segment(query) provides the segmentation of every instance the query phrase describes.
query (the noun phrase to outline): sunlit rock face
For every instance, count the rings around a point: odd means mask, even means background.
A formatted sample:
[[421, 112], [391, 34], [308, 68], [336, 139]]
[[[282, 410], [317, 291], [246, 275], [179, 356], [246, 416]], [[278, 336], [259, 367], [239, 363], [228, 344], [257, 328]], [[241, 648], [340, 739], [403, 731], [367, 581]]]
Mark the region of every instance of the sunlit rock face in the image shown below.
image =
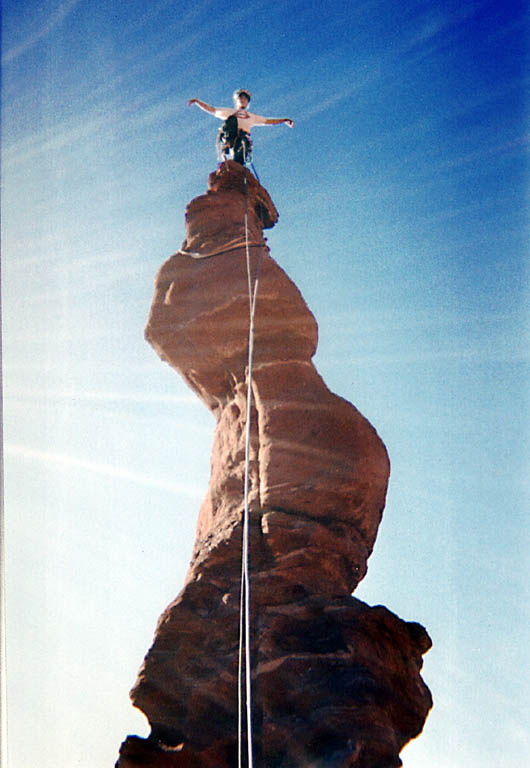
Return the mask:
[[365, 574], [384, 506], [389, 472], [387, 451], [373, 427], [351, 404], [329, 390], [311, 362], [317, 346], [317, 324], [296, 286], [270, 255], [262, 232], [279, 218], [269, 195], [248, 170], [230, 161], [210, 175], [208, 192], [192, 201], [186, 211], [186, 241], [159, 271], [146, 336], [160, 357], [176, 369], [216, 417], [209, 487], [199, 513], [193, 557], [183, 590], [161, 618], [131, 696], [135, 706], [146, 714], [153, 730], [149, 739], [129, 737], [121, 747], [118, 768], [176, 766], [231, 768], [237, 765], [238, 650], [245, 437], [247, 414], [249, 306], [248, 252], [252, 284], [258, 276], [252, 396], [249, 491], [254, 765], [260, 768], [323, 767], [389, 768], [401, 765], [399, 754], [404, 744], [420, 733], [432, 701], [419, 673], [431, 641], [421, 625], [402, 621], [383, 606], [371, 607], [350, 595]]

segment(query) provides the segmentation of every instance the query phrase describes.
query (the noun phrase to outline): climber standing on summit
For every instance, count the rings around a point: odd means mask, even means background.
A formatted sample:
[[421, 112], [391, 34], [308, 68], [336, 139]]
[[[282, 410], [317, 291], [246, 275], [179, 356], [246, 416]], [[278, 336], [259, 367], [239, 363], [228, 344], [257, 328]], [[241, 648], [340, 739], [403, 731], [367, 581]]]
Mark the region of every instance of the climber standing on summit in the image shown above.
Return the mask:
[[221, 148], [222, 159], [228, 159], [231, 151], [234, 161], [243, 165], [250, 161], [252, 149], [252, 143], [250, 137], [251, 130], [253, 126], [274, 125], [285, 123], [291, 128], [294, 123], [290, 118], [268, 118], [246, 111], [251, 98], [250, 90], [244, 89], [237, 89], [233, 95], [235, 108], [214, 107], [196, 98], [189, 99], [188, 106], [195, 104], [203, 110], [224, 121], [218, 133], [218, 142]]

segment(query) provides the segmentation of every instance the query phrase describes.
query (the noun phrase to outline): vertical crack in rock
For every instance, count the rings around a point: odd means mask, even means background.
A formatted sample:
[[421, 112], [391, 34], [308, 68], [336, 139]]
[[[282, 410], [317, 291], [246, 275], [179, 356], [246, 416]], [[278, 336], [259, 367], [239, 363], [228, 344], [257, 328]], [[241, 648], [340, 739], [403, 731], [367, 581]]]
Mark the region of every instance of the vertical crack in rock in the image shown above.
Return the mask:
[[199, 512], [193, 556], [183, 589], [163, 614], [131, 695], [134, 705], [146, 714], [151, 726], [150, 738], [128, 737], [121, 747], [117, 768], [145, 767], [232, 768], [237, 764], [237, 687], [239, 608], [248, 372], [249, 301], [245, 246], [245, 209], [249, 211], [248, 225], [252, 274], [260, 273], [256, 306], [249, 495], [250, 521], [251, 619], [255, 768], [390, 768], [401, 765], [399, 754], [405, 744], [420, 733], [433, 701], [421, 677], [422, 656], [432, 643], [421, 625], [403, 621], [382, 606], [370, 607], [350, 595], [365, 574], [384, 506], [389, 472], [388, 454], [374, 428], [349, 402], [330, 392], [311, 361], [317, 346], [317, 326], [298, 289], [270, 255], [262, 230], [275, 225], [278, 215], [270, 197], [248, 171], [245, 201], [244, 168], [229, 161], [210, 175], [208, 192], [190, 202], [186, 211], [186, 238], [181, 249], [160, 268], [145, 336], [162, 359], [175, 368], [216, 417], [209, 487]]

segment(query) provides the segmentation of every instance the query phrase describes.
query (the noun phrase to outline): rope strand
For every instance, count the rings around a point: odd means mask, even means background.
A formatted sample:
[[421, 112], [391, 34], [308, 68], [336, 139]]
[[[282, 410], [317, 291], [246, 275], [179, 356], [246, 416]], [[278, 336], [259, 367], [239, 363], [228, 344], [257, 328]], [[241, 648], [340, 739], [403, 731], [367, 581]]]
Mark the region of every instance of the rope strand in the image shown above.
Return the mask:
[[245, 648], [245, 679], [246, 701], [247, 750], [248, 768], [253, 768], [252, 713], [250, 611], [249, 535], [250, 515], [249, 506], [250, 452], [253, 362], [254, 352], [254, 320], [259, 280], [259, 269], [261, 261], [261, 251], [253, 287], [252, 280], [250, 258], [250, 249], [248, 229], [248, 205], [247, 170], [245, 166], [244, 184], [245, 194], [245, 243], [249, 298], [249, 323], [247, 392], [245, 448], [244, 506], [240, 603], [239, 644], [238, 687], [238, 768], [242, 768], [242, 719], [243, 682], [242, 677], [243, 655], [243, 644]]

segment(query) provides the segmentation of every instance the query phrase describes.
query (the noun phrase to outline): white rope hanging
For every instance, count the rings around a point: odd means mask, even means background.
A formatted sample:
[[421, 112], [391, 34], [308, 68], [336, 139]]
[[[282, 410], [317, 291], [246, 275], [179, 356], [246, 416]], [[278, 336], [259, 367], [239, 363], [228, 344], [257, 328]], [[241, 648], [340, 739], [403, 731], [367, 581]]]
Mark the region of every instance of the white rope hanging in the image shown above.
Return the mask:
[[243, 659], [243, 645], [245, 649], [245, 682], [248, 768], [253, 768], [252, 713], [250, 623], [250, 587], [249, 564], [249, 498], [250, 452], [253, 362], [254, 352], [254, 321], [259, 278], [257, 273], [253, 286], [250, 261], [250, 248], [248, 232], [248, 210], [247, 169], [245, 168], [244, 184], [245, 188], [245, 241], [249, 299], [249, 327], [248, 350], [247, 394], [246, 415], [245, 450], [244, 503], [240, 608], [238, 684], [238, 768], [242, 768], [242, 725], [243, 717], [242, 713], [243, 685], [242, 677]]

